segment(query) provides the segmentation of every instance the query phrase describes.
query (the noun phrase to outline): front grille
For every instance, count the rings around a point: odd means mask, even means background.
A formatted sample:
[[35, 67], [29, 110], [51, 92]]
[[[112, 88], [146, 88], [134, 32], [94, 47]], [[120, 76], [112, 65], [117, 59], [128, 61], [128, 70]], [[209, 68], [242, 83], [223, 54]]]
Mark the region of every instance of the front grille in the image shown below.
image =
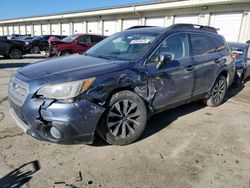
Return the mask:
[[28, 84], [25, 83], [21, 81], [13, 76], [10, 81], [9, 85], [9, 89], [8, 91], [10, 99], [16, 104], [16, 105], [21, 106], [23, 105], [27, 97], [29, 92], [29, 88]]

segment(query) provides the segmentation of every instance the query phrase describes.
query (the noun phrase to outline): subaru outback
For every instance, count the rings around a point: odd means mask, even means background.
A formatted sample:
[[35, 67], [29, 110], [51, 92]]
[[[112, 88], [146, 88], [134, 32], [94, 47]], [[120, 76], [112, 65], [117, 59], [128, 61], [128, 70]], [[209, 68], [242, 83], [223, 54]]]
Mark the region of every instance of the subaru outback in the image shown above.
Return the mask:
[[29, 135], [37, 139], [57, 143], [67, 144], [74, 143], [93, 143], [95, 132], [108, 143], [118, 145], [125, 145], [134, 142], [142, 135], [149, 117], [154, 114], [195, 100], [203, 100], [207, 105], [215, 107], [222, 103], [227, 90], [233, 80], [235, 71], [234, 61], [224, 38], [218, 34], [214, 28], [189, 24], [177, 24], [167, 28], [157, 27], [135, 27], [115, 34], [107, 38], [88, 50], [85, 54], [62, 57], [44, 61], [26, 66], [17, 70], [11, 78], [9, 85], [9, 94], [10, 112], [17, 124]]

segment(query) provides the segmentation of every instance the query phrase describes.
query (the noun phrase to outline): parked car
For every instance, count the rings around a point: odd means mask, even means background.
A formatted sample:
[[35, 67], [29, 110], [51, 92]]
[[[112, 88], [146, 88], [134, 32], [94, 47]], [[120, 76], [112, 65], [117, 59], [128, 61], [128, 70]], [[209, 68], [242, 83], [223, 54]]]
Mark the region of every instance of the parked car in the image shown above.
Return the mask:
[[235, 62], [236, 73], [235, 76], [235, 83], [240, 84], [250, 76], [250, 51], [249, 44], [244, 43], [228, 42], [229, 46], [236, 59]]
[[7, 36], [0, 36], [0, 39], [7, 39]]
[[30, 36], [21, 36], [14, 39], [16, 40], [25, 41], [25, 42], [28, 41], [32, 40], [34, 37]]
[[66, 37], [67, 36], [55, 35], [44, 35], [40, 36], [37, 36], [35, 37], [31, 40], [26, 42], [26, 51], [29, 53], [37, 54], [41, 52], [42, 51], [47, 51], [49, 47], [48, 40], [50, 37], [54, 36], [60, 39], [62, 39]]
[[7, 36], [7, 39], [15, 39], [21, 37], [28, 36], [32, 36], [30, 34], [26, 35], [17, 34], [14, 34]]
[[19, 69], [12, 77], [9, 84], [9, 95], [10, 111], [19, 126], [29, 135], [37, 139], [58, 143], [73, 143], [77, 142], [92, 143], [96, 132], [106, 141], [111, 144], [124, 145], [131, 143], [138, 139], [144, 131], [148, 118], [155, 113], [196, 100], [203, 99], [206, 105], [215, 107], [222, 103], [227, 90], [234, 78], [235, 68], [231, 53], [223, 37], [211, 31], [210, 27], [200, 26], [195, 27], [190, 24], [178, 24], [167, 28], [156, 27], [132, 29], [117, 33], [105, 39], [91, 48], [82, 55], [78, 54], [60, 58], [56, 58], [29, 65]]
[[86, 34], [75, 34], [65, 38], [60, 41], [55, 41], [57, 42], [52, 43], [49, 56], [63, 56], [72, 54], [76, 53], [80, 53], [84, 52], [88, 49], [96, 44], [105, 38], [107, 38], [105, 36]]
[[5, 58], [18, 59], [22, 58], [22, 57], [25, 53], [24, 49], [25, 45], [25, 43], [21, 41], [5, 39], [0, 38], [0, 55], [4, 56]]

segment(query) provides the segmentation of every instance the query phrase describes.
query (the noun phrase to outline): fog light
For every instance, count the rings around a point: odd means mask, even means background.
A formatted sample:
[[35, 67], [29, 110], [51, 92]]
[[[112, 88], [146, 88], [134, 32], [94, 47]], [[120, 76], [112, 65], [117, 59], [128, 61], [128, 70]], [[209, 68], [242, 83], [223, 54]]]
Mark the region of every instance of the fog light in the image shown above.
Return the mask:
[[59, 139], [63, 136], [62, 135], [59, 130], [55, 127], [51, 127], [50, 132], [51, 136], [57, 139]]

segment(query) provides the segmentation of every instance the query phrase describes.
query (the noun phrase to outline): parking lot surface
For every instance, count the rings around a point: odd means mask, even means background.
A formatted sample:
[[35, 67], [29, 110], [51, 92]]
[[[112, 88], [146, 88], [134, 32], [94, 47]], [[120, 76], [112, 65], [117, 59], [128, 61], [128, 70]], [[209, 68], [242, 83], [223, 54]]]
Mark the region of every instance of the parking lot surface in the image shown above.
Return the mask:
[[228, 91], [225, 103], [216, 108], [207, 107], [200, 102], [196, 102], [163, 112], [152, 117], [149, 121], [145, 132], [139, 141], [127, 146], [110, 146], [98, 138], [93, 145], [59, 145], [35, 140], [21, 131], [10, 117], [7, 96], [8, 81], [12, 73], [20, 67], [44, 59], [41, 55], [29, 55], [20, 60], [12, 60], [0, 58], [0, 187], [18, 185], [25, 187], [99, 187], [213, 187], [250, 187], [250, 86], [249, 80], [244, 87], [232, 88]]

